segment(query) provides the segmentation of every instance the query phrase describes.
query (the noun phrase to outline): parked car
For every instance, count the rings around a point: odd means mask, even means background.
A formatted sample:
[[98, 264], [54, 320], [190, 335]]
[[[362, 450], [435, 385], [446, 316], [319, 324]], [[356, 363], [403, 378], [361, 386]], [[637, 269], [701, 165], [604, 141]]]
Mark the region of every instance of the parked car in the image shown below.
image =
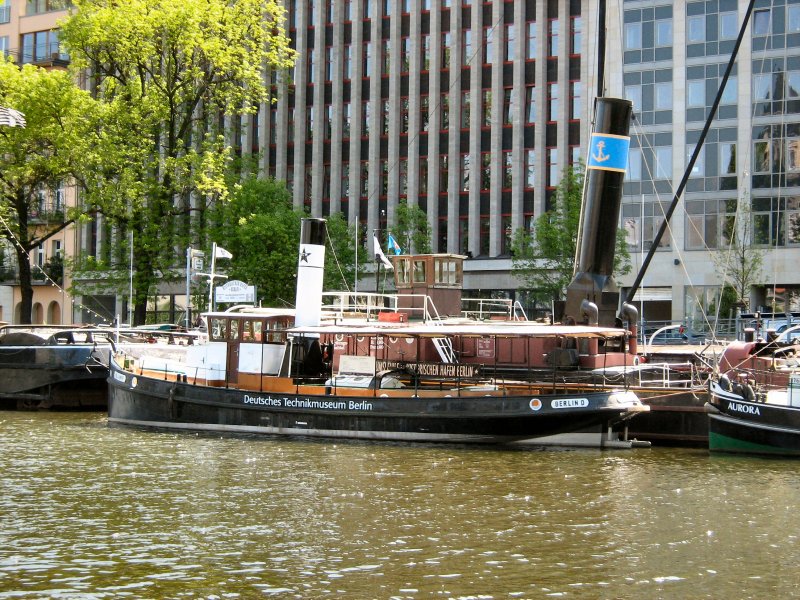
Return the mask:
[[652, 345], [674, 345], [689, 344], [690, 340], [689, 336], [684, 331], [677, 329], [670, 329], [657, 332], [654, 337], [653, 334], [645, 335], [645, 343]]
[[[781, 338], [782, 341], [790, 342], [794, 342], [800, 339], [800, 330], [796, 330], [789, 333]], [[776, 328], [776, 332], [779, 336], [785, 331], [791, 327], [796, 327], [794, 326], [800, 325], [800, 323], [794, 322], [796, 323], [786, 323]]]

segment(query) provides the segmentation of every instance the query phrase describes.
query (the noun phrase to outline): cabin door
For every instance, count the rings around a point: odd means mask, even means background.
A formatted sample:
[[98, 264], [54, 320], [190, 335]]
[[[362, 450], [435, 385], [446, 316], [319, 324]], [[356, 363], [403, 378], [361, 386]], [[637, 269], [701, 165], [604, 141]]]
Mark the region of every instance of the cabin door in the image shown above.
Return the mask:
[[228, 344], [227, 361], [227, 379], [229, 384], [238, 384], [239, 347], [239, 342], [233, 342]]
[[231, 319], [229, 326], [227, 357], [227, 383], [235, 385], [238, 384], [238, 370], [239, 364], [240, 342], [239, 321], [235, 319]]

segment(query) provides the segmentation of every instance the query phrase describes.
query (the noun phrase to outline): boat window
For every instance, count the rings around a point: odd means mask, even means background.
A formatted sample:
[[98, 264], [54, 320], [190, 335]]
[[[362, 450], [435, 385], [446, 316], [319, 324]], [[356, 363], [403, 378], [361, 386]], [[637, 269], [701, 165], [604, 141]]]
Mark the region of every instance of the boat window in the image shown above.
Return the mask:
[[397, 269], [396, 274], [398, 284], [411, 284], [411, 261], [407, 259], [398, 259], [395, 264]]
[[262, 331], [263, 323], [260, 321], [254, 321], [253, 324], [253, 336], [256, 342], [262, 342]]
[[253, 336], [253, 323], [249, 320], [244, 320], [242, 327], [242, 341], [253, 341], [254, 337]]
[[426, 266], [424, 260], [415, 260], [414, 263], [413, 277], [414, 283], [426, 283]]
[[281, 323], [277, 321], [271, 321], [267, 323], [269, 329], [269, 333], [267, 337], [267, 341], [272, 342], [282, 342], [282, 337], [280, 331], [283, 328]]
[[239, 336], [239, 328], [240, 324], [238, 320], [234, 319], [230, 321], [230, 331], [229, 340], [238, 340]]
[[453, 259], [437, 259], [435, 265], [435, 279], [434, 283], [439, 285], [452, 286], [457, 285], [459, 282], [457, 262]]
[[210, 336], [212, 340], [221, 340], [225, 338], [226, 327], [225, 326], [225, 319], [221, 318], [212, 318], [211, 323]]

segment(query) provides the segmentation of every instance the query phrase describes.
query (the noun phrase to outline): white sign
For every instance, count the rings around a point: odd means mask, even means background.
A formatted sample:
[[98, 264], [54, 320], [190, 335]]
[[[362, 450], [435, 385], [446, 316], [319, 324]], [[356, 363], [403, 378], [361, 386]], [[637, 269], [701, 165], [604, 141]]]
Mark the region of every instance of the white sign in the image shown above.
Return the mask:
[[215, 301], [226, 303], [255, 303], [255, 286], [251, 286], [239, 280], [232, 280], [221, 286], [215, 288]]

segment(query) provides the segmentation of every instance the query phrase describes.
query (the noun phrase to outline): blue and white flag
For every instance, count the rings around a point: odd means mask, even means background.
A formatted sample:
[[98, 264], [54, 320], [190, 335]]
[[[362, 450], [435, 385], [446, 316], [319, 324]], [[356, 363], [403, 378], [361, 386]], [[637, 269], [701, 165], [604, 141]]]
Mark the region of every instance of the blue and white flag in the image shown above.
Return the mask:
[[380, 244], [376, 235], [373, 235], [373, 243], [375, 254], [375, 261], [379, 263], [384, 265], [385, 268], [389, 269], [393, 269], [393, 265], [388, 259], [380, 247]]
[[401, 248], [395, 239], [392, 234], [389, 234], [387, 243], [389, 252], [394, 252], [395, 255], [400, 255], [403, 253]]

